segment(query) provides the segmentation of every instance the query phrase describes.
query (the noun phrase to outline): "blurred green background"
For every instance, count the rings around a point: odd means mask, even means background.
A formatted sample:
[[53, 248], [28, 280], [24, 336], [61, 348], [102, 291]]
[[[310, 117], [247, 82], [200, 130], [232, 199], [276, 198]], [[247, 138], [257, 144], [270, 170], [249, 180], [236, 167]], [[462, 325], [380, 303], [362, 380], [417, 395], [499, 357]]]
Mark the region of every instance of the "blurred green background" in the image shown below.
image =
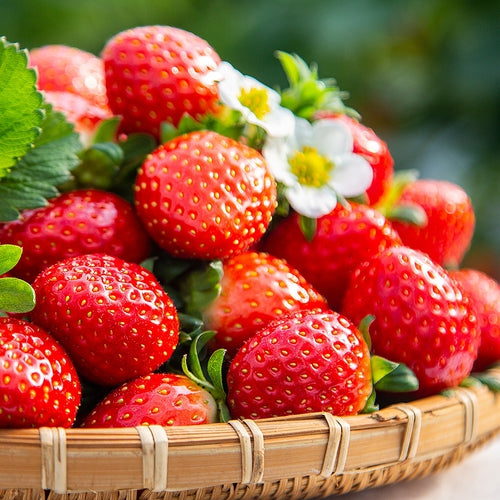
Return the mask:
[[341, 88], [351, 94], [347, 104], [359, 110], [365, 124], [373, 128], [388, 144], [394, 157], [396, 169], [418, 168], [421, 177], [445, 179], [458, 183], [470, 194], [478, 219], [473, 244], [463, 264], [486, 271], [498, 280], [500, 276], [500, 158], [499, 115], [500, 111], [500, 6], [497, 0], [484, 1], [442, 0], [352, 0], [343, 2], [330, 0], [43, 0], [0, 0], [0, 34], [27, 49], [46, 44], [61, 43], [77, 47], [99, 54], [108, 38], [124, 29], [145, 24], [169, 24], [189, 30], [206, 39], [220, 55], [244, 73], [252, 75], [268, 85], [285, 87], [286, 81], [273, 51], [280, 50], [297, 53], [308, 62], [318, 64], [320, 77], [334, 77]]

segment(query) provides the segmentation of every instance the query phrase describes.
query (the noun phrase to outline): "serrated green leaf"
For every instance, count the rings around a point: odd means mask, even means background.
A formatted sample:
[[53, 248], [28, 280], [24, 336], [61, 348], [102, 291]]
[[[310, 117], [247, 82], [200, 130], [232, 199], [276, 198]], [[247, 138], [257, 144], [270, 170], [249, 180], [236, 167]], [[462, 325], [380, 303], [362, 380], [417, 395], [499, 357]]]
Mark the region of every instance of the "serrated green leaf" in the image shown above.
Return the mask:
[[8, 174], [0, 180], [0, 188], [2, 196], [0, 198], [0, 216], [2, 221], [12, 220], [18, 217], [19, 211], [28, 208], [35, 208], [46, 204], [46, 200], [57, 195], [59, 191], [57, 187], [68, 181], [71, 177], [71, 171], [79, 162], [77, 154], [82, 148], [78, 135], [74, 131], [72, 125], [67, 122], [63, 114], [58, 112], [53, 112], [50, 105], [45, 106], [46, 111], [40, 135], [36, 139], [33, 147], [11, 169]]
[[31, 311], [35, 304], [35, 293], [30, 284], [20, 279], [12, 277], [0, 278], [0, 310], [12, 313], [25, 313]]
[[4, 37], [0, 37], [0, 179], [8, 174], [10, 168], [29, 150], [38, 134], [43, 118], [43, 113], [41, 108], [42, 96], [36, 89], [36, 74], [34, 70], [27, 67], [27, 51], [19, 49], [19, 45], [10, 43]]
[[0, 276], [4, 274], [14, 268], [17, 263], [18, 263], [22, 253], [22, 249], [20, 246], [8, 244], [0, 244]]

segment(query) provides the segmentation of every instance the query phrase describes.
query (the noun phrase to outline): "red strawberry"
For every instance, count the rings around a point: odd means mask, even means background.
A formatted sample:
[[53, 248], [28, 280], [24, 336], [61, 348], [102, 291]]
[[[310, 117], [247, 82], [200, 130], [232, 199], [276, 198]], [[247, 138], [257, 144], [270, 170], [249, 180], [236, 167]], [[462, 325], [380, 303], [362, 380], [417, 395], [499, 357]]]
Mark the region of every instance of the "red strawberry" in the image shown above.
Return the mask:
[[89, 52], [76, 48], [64, 45], [46, 45], [32, 49], [29, 53], [29, 65], [37, 69], [37, 85], [40, 90], [49, 91], [66, 91], [81, 96], [100, 108], [107, 107], [107, 101], [103, 61], [97, 56]]
[[160, 425], [164, 426], [195, 425], [217, 422], [217, 405], [210, 393], [196, 384], [184, 375], [157, 373], [139, 377], [118, 387], [109, 393], [91, 412], [82, 423], [82, 427], [91, 428], [132, 427], [143, 425]]
[[170, 298], [162, 289], [153, 274], [136, 264], [126, 262], [116, 257], [99, 254], [89, 254], [66, 259], [54, 264], [38, 275], [33, 285], [36, 295], [37, 303], [31, 314], [32, 321], [50, 331], [68, 351], [82, 377], [101, 385], [116, 385], [153, 371], [170, 358], [177, 344], [179, 323], [176, 310]]
[[392, 182], [394, 171], [394, 160], [386, 143], [370, 128], [348, 115], [326, 111], [316, 113], [315, 119], [330, 118], [338, 120], [345, 124], [349, 129], [353, 136], [353, 152], [362, 156], [368, 161], [373, 170], [373, 178], [372, 183], [366, 192], [369, 205], [374, 205], [381, 200], [388, 190]]
[[87, 99], [74, 93], [66, 91], [43, 91], [45, 100], [53, 106], [54, 110], [59, 111], [65, 114], [67, 120], [75, 125], [75, 131], [79, 133], [83, 143], [85, 144], [89, 143], [101, 122], [106, 119], [112, 116], [110, 111], [107, 107], [99, 106]]
[[500, 361], [500, 286], [498, 282], [483, 272], [473, 269], [461, 269], [450, 272], [450, 276], [457, 281], [468, 295], [476, 309], [481, 338], [481, 343], [478, 352], [478, 356], [473, 367], [474, 371], [480, 371], [484, 370], [493, 364]]
[[15, 428], [49, 426], [69, 427], [73, 424], [81, 399], [81, 385], [73, 364], [62, 347], [44, 329], [20, 319], [0, 317], [0, 428]]
[[417, 205], [425, 212], [427, 220], [423, 226], [396, 220], [392, 220], [393, 225], [405, 245], [427, 253], [435, 262], [445, 267], [458, 267], [470, 245], [473, 236], [475, 225], [475, 215], [471, 201], [466, 192], [459, 186], [451, 182], [429, 179], [420, 179], [406, 185], [396, 206], [411, 205]]
[[139, 170], [135, 185], [135, 202], [138, 213], [153, 239], [165, 250], [175, 256], [190, 258], [210, 259], [225, 258], [247, 249], [263, 235], [269, 224], [276, 205], [276, 185], [267, 165], [259, 152], [234, 140], [210, 131], [200, 131], [182, 135], [157, 148], [146, 160]]
[[213, 73], [220, 62], [219, 56], [207, 42], [190, 32], [174, 27], [157, 25], [138, 27], [121, 32], [109, 40], [102, 53], [105, 66], [107, 93], [110, 106], [114, 113], [123, 117], [121, 128], [124, 133], [137, 132], [145, 132], [159, 137], [161, 122], [168, 122], [176, 126], [185, 113], [197, 119], [204, 115], [215, 111], [218, 103], [218, 94]]
[[320, 411], [325, 411], [340, 415], [354, 415], [363, 409], [372, 389], [369, 350], [360, 332], [348, 319], [334, 312], [316, 312], [298, 311], [271, 323], [248, 340], [240, 350], [231, 363], [227, 377], [228, 387], [228, 405], [234, 418], [261, 418]]
[[476, 356], [480, 338], [475, 311], [469, 300], [449, 275], [423, 253], [404, 246], [394, 246], [365, 261], [353, 274], [344, 299], [343, 314], [356, 324], [368, 315], [375, 317], [370, 329], [373, 353], [406, 365], [413, 371], [419, 380], [419, 395], [428, 395], [459, 384], [470, 372]]
[[52, 199], [46, 207], [24, 211], [19, 219], [5, 224], [0, 230], [0, 242], [16, 244], [23, 247], [23, 253], [20, 261], [13, 270], [13, 275], [32, 282], [39, 272], [50, 265], [69, 256], [97, 252], [118, 256], [128, 261], [139, 262], [149, 256], [151, 249], [151, 241], [129, 202], [112, 193], [93, 189], [71, 191]]
[[326, 298], [331, 309], [340, 310], [342, 299], [346, 289], [350, 275], [357, 266], [368, 257], [391, 246], [401, 243], [400, 238], [382, 214], [370, 207], [352, 202], [347, 207], [338, 203], [333, 211], [317, 220], [317, 229], [311, 241], [306, 239], [299, 226], [299, 216], [294, 214], [277, 224], [266, 238], [263, 244], [264, 250], [286, 260], [293, 266]]
[[293, 311], [308, 309], [327, 309], [327, 303], [300, 274], [283, 260], [264, 253], [246, 252], [223, 262], [223, 276], [220, 284], [221, 288], [220, 294], [203, 313], [206, 327], [217, 332], [214, 341], [215, 347], [227, 349], [230, 355], [234, 355], [247, 339], [274, 319]]

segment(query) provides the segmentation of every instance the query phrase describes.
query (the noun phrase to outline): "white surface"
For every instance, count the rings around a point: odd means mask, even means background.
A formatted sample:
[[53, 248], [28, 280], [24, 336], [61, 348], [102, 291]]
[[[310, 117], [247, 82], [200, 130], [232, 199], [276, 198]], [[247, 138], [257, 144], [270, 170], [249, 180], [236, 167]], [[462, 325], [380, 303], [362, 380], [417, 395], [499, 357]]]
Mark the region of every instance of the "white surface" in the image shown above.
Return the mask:
[[379, 488], [334, 497], [330, 500], [348, 500], [500, 500], [500, 438], [497, 438], [483, 447], [469, 455], [460, 462], [436, 474], [427, 477]]

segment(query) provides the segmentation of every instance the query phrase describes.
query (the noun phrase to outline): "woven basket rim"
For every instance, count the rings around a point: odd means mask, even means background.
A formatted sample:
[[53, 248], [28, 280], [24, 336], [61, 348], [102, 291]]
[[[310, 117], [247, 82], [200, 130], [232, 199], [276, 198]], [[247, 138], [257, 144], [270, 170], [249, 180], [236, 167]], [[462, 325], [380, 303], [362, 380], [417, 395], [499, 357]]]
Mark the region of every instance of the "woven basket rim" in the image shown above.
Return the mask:
[[[453, 389], [448, 395], [431, 396], [406, 403], [394, 404], [373, 413], [339, 418], [327, 413], [318, 413], [257, 420], [234, 420], [224, 423], [177, 427], [145, 426], [140, 428], [88, 429], [74, 428], [0, 429], [0, 493], [18, 490], [43, 490], [62, 495], [74, 492], [107, 492], [133, 490], [144, 492], [170, 492], [197, 491], [197, 498], [204, 498], [200, 492], [211, 490], [210, 498], [219, 498], [212, 490], [228, 484], [233, 489], [255, 489], [255, 496], [249, 493], [248, 498], [263, 498], [263, 489], [276, 491], [284, 482], [303, 483], [306, 477], [309, 485], [297, 490], [297, 497], [289, 493], [288, 498], [309, 498], [368, 488], [433, 473], [463, 457], [500, 432], [500, 395], [483, 386]], [[500, 368], [488, 372], [500, 380]], [[221, 498], [234, 498], [225, 494]]]

